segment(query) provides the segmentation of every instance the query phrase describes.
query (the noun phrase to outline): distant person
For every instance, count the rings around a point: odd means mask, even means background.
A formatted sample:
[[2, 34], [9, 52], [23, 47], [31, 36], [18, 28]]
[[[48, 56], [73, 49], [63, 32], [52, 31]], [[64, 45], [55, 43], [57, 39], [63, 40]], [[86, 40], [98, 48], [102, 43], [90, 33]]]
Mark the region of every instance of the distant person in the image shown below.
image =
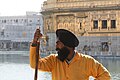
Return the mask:
[[[38, 69], [42, 71], [52, 72], [52, 80], [89, 80], [89, 76], [93, 76], [95, 79], [96, 80], [110, 80], [111, 78], [110, 74], [106, 68], [100, 63], [90, 56], [79, 53], [75, 50], [75, 47], [77, 47], [79, 43], [79, 41], [75, 35], [71, 32], [67, 30], [63, 29], [58, 29], [56, 32], [57, 39], [56, 44], [56, 46], [57, 54], [51, 54], [48, 56], [44, 58], [39, 58]], [[40, 31], [41, 30], [37, 29], [34, 35], [34, 38], [32, 43], [30, 47], [30, 66], [33, 68], [35, 68], [36, 62], [35, 64], [36, 56], [35, 58], [36, 50], [36, 46], [37, 40], [40, 36]]]

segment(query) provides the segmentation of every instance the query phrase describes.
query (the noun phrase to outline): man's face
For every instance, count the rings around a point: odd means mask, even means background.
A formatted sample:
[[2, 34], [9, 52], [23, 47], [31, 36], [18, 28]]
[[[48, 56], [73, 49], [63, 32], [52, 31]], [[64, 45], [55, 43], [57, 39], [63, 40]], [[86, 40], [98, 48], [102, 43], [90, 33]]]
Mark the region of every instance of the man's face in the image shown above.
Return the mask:
[[59, 51], [57, 52], [58, 54], [58, 59], [62, 61], [63, 62], [68, 56], [70, 52], [68, 48], [65, 46], [64, 45], [60, 40], [57, 40], [56, 45], [56, 51]]

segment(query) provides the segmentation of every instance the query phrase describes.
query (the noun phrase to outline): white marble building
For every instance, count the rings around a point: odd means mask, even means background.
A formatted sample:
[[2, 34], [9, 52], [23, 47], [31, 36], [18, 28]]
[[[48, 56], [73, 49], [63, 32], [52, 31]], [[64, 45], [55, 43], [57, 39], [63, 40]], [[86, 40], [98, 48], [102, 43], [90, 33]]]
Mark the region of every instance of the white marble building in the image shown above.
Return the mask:
[[43, 23], [42, 16], [40, 13], [36, 12], [26, 12], [26, 15], [20, 16], [0, 16], [0, 50], [28, 50], [29, 48], [29, 44], [33, 37], [33, 34], [36, 28], [40, 26], [41, 30], [42, 30]]

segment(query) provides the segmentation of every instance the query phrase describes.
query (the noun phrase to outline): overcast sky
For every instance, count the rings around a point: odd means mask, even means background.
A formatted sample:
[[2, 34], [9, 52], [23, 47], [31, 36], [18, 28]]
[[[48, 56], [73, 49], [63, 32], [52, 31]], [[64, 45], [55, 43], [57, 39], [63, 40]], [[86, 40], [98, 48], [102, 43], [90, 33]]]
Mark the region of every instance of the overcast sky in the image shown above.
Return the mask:
[[0, 0], [0, 16], [14, 16], [25, 15], [26, 13], [26, 11], [31, 11], [40, 12], [41, 8], [42, 5], [44, 1], [47, 1], [45, 0]]

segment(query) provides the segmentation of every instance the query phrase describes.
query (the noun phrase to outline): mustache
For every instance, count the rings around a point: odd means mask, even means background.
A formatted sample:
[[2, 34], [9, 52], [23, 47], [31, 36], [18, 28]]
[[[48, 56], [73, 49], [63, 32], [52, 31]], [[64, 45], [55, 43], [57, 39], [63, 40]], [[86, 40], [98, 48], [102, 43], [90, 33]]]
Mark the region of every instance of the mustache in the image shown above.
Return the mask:
[[56, 51], [60, 51], [61, 49], [60, 48], [56, 48]]

